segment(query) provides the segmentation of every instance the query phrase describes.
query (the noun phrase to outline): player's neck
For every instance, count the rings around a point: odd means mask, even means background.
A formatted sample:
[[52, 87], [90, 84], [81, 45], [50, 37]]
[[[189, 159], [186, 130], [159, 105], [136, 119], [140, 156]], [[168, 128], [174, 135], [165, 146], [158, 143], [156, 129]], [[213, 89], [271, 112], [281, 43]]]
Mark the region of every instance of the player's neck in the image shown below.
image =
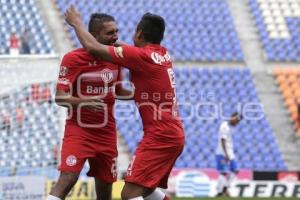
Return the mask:
[[151, 43], [147, 42], [145, 42], [142, 47], [149, 46], [160, 46], [160, 44]]
[[150, 44], [147, 42], [140, 42], [138, 46], [140, 47], [144, 47]]

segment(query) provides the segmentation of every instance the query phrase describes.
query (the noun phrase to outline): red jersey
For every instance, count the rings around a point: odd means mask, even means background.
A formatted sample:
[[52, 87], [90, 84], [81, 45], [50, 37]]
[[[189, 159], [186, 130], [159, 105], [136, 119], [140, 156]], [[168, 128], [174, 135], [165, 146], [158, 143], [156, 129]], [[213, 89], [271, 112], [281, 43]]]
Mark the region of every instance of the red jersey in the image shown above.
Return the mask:
[[15, 36], [11, 36], [10, 39], [10, 48], [16, 48], [16, 49], [20, 47], [19, 40], [19, 38]]
[[113, 114], [113, 108], [115, 101], [114, 95], [115, 87], [114, 83], [119, 80], [120, 74], [120, 66], [96, 58], [91, 55], [82, 48], [80, 48], [65, 55], [62, 61], [57, 85], [57, 89], [69, 92], [72, 96], [81, 98], [94, 96], [98, 96], [103, 100], [107, 107], [105, 112], [94, 111], [85, 107], [84, 104], [69, 109], [69, 113], [71, 116], [67, 121], [67, 123], [75, 123], [80, 127], [89, 129], [91, 131], [95, 131], [100, 134], [104, 132], [110, 133], [115, 131], [115, 120]]
[[156, 141], [162, 139], [166, 142], [172, 143], [175, 138], [184, 138], [184, 134], [180, 118], [178, 117], [176, 101], [176, 92], [175, 75], [173, 71], [172, 62], [167, 50], [167, 49], [159, 45], [151, 44], [142, 48], [131, 46], [113, 47], [109, 47], [109, 52], [115, 64], [121, 65], [129, 69], [131, 74], [131, 80], [135, 87], [135, 94], [134, 98], [140, 113], [143, 122], [144, 136], [148, 139], [153, 139]]

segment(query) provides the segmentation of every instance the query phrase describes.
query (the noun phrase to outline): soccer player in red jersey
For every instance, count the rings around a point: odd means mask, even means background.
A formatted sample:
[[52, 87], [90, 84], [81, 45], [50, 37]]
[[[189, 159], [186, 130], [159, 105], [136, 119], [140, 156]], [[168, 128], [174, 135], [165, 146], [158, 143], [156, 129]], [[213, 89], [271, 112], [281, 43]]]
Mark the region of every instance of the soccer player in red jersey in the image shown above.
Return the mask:
[[[65, 198], [77, 181], [86, 160], [89, 162], [90, 168], [88, 176], [95, 177], [95, 183], [97, 198], [99, 200], [111, 200], [112, 184], [116, 180], [117, 176], [116, 166], [117, 156], [116, 132], [115, 121], [113, 114], [113, 108], [115, 101], [115, 94], [122, 96], [131, 94], [116, 83], [120, 80], [120, 65], [110, 63], [94, 56], [89, 53], [85, 49], [81, 48], [70, 52], [65, 55], [62, 60], [59, 77], [57, 85], [56, 102], [59, 105], [68, 107], [69, 117], [66, 123], [61, 154], [61, 163], [59, 168], [61, 173], [58, 181], [52, 189], [46, 200], [61, 200]], [[116, 23], [113, 17], [109, 15], [98, 13], [94, 13], [91, 17], [89, 24], [89, 31], [93, 36], [97, 42], [109, 45], [114, 45], [118, 38], [118, 31]]]
[[121, 195], [123, 200], [140, 200], [144, 199], [151, 200], [158, 200], [169, 199], [156, 187], [167, 188], [167, 181], [171, 170], [176, 160], [183, 150], [184, 144], [184, 133], [181, 120], [178, 116], [176, 103], [175, 78], [171, 59], [166, 48], [160, 45], [163, 38], [165, 27], [165, 23], [163, 18], [157, 15], [146, 13], [142, 18], [138, 24], [133, 38], [135, 46], [124, 45], [120, 47], [115, 47], [97, 43], [92, 35], [85, 30], [81, 20], [80, 14], [73, 5], [65, 13], [66, 20], [75, 30], [78, 38], [87, 51], [98, 57], [115, 64], [122, 65], [130, 70], [132, 81], [135, 87], [135, 92], [134, 99], [141, 115], [143, 126], [144, 136], [137, 149], [129, 167], [125, 179], [125, 184]]

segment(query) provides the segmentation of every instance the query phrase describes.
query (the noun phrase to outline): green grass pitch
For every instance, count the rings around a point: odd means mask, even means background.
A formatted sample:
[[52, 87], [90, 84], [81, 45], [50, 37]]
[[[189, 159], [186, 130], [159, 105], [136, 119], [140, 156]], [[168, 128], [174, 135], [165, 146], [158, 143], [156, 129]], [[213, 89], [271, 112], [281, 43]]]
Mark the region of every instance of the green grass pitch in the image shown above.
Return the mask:
[[285, 200], [299, 200], [300, 198], [281, 198], [283, 197], [279, 198], [280, 197], [274, 198], [276, 197], [268, 198], [241, 198], [237, 197], [233, 198], [217, 197], [219, 198], [171, 198], [171, 200], [232, 200], [230, 199], [235, 200], [282, 200], [280, 199]]
[[238, 200], [278, 200], [282, 199], [287, 200], [299, 200], [299, 198], [273, 198], [275, 197], [271, 198], [229, 198], [219, 197], [217, 198], [172, 198], [172, 200], [231, 200], [229, 199]]

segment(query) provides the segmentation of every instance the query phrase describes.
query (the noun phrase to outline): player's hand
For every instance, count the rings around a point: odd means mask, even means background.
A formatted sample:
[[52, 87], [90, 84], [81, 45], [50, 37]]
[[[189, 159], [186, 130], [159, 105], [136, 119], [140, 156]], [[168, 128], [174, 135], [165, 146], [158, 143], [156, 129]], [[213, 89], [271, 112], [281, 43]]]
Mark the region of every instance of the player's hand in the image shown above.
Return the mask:
[[90, 110], [98, 112], [104, 112], [104, 110], [106, 106], [106, 105], [103, 100], [96, 96], [94, 97], [92, 97], [84, 100], [84, 108], [90, 109]]
[[74, 5], [71, 5], [66, 11], [64, 15], [65, 17], [66, 22], [71, 26], [75, 27], [77, 26], [81, 26], [82, 24], [81, 16], [80, 12], [76, 9]]

